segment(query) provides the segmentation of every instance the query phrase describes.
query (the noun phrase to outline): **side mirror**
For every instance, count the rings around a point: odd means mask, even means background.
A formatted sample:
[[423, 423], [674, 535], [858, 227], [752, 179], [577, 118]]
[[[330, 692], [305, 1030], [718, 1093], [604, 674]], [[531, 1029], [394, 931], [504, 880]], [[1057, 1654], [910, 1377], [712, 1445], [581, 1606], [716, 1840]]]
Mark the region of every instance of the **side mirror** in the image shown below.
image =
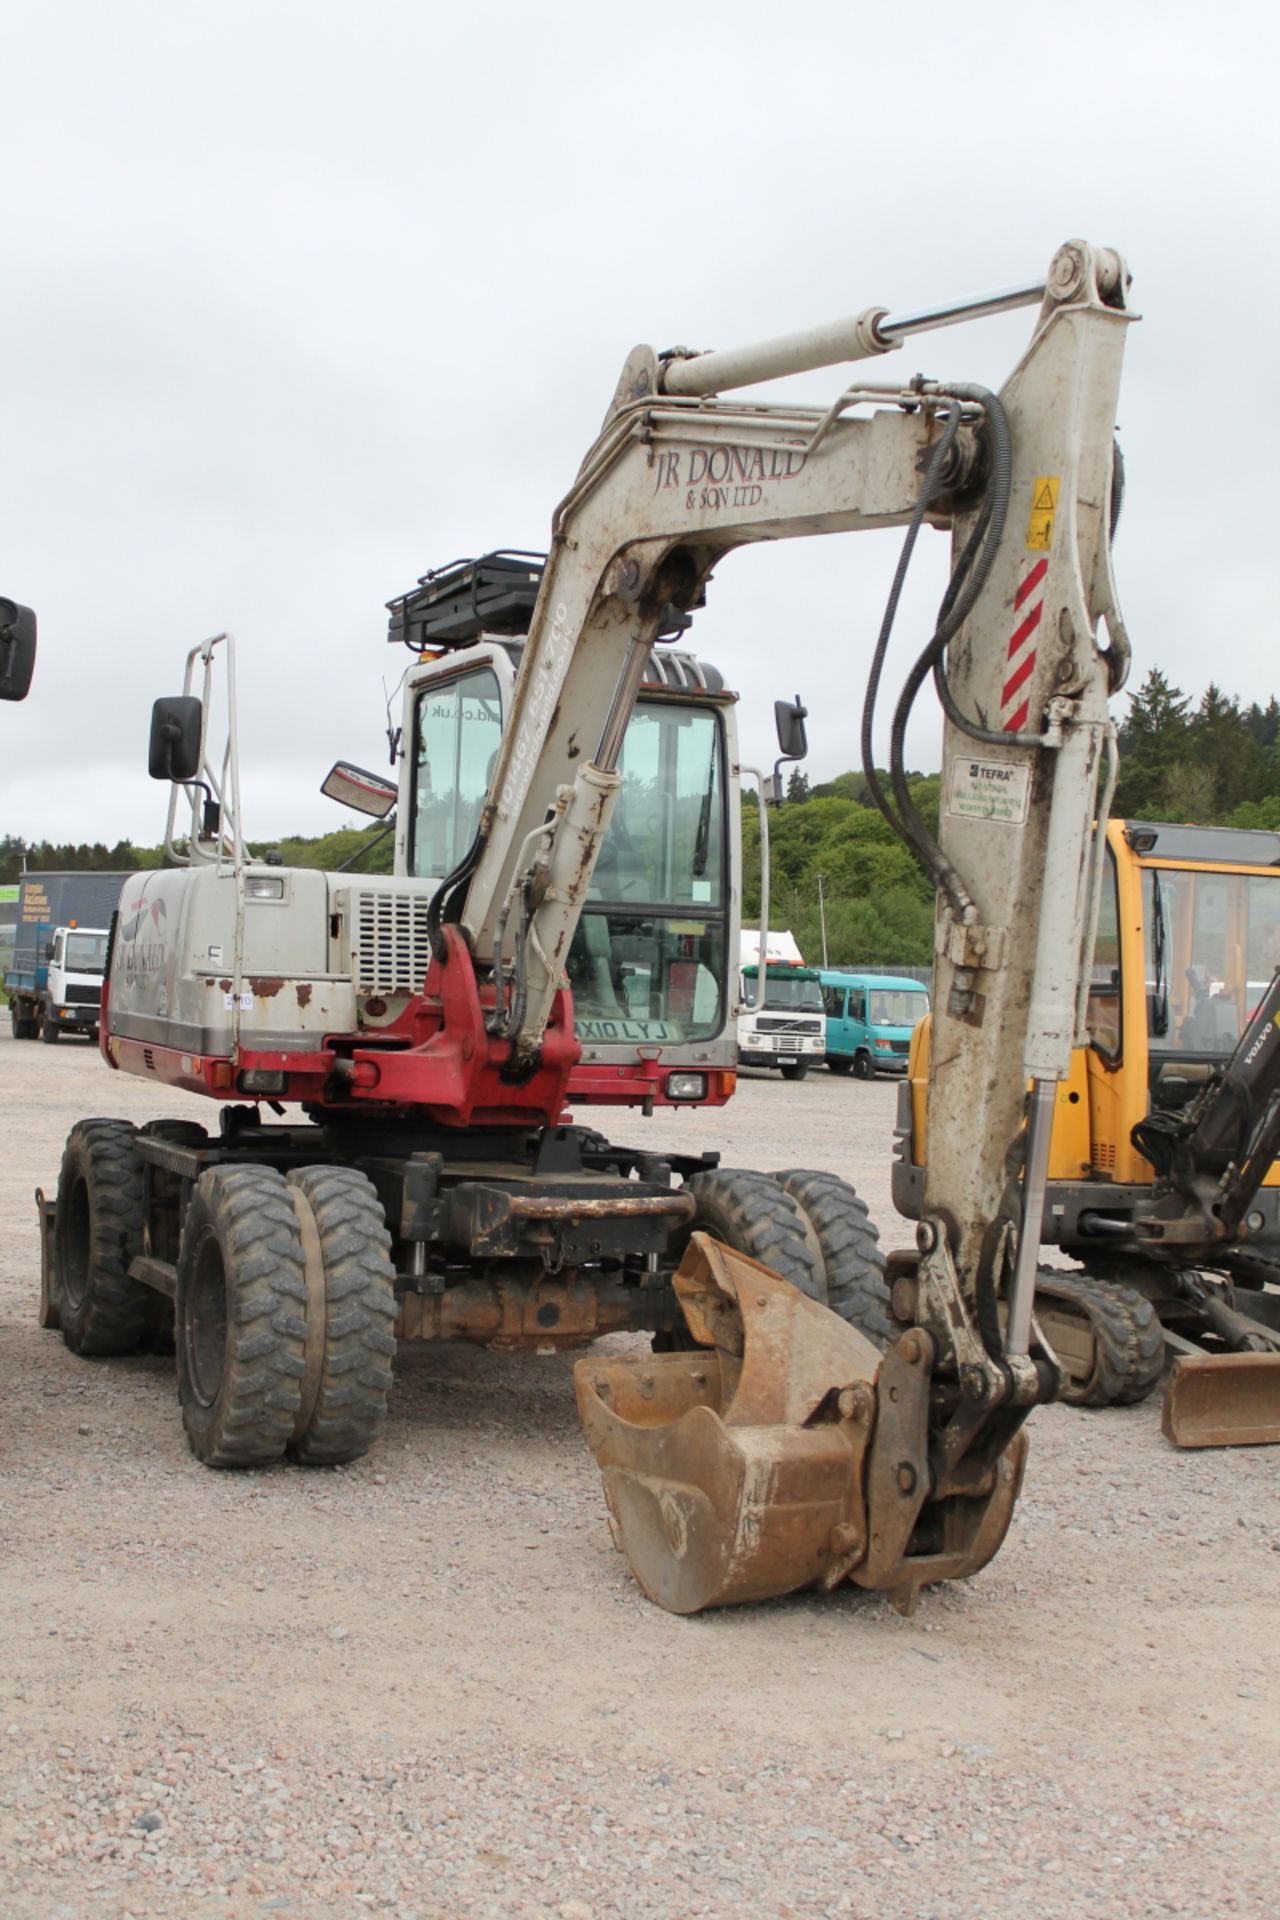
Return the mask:
[[47, 961], [52, 961], [55, 953], [55, 944], [52, 940], [45, 943], [44, 956]]
[[395, 805], [398, 797], [398, 790], [379, 776], [348, 763], [337, 762], [321, 784], [321, 792], [348, 808], [379, 819], [385, 818]]
[[32, 610], [6, 598], [0, 597], [0, 700], [22, 701], [29, 691], [36, 657], [37, 631], [36, 616]]
[[774, 706], [776, 731], [782, 758], [789, 760], [800, 760], [806, 757], [808, 749], [805, 723], [808, 712], [798, 695], [793, 703], [777, 701]]
[[185, 695], [159, 699], [153, 704], [148, 763], [149, 774], [154, 779], [182, 782], [194, 780], [200, 771], [203, 721], [201, 700]]

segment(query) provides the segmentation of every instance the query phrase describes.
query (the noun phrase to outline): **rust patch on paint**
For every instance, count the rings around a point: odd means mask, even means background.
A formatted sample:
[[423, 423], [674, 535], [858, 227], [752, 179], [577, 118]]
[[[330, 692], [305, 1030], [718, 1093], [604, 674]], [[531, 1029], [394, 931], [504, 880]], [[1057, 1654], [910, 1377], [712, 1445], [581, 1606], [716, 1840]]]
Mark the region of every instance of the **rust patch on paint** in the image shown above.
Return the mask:
[[297, 983], [295, 991], [299, 1008], [304, 1009], [309, 1005], [313, 992], [313, 986], [309, 983]]
[[269, 1000], [281, 992], [285, 983], [280, 977], [249, 977], [248, 984], [256, 999]]

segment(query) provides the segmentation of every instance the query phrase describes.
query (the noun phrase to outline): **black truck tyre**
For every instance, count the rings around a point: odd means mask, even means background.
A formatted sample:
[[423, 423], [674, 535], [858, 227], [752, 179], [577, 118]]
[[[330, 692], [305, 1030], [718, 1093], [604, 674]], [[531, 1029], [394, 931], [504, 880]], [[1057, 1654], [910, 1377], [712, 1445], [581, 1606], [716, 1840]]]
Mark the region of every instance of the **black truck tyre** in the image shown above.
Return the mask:
[[59, 1028], [57, 1024], [47, 1012], [39, 1025], [39, 1038], [43, 1044], [55, 1044], [59, 1038]]
[[838, 1176], [818, 1170], [790, 1169], [773, 1176], [796, 1203], [808, 1227], [826, 1279], [826, 1305], [885, 1351], [901, 1332], [891, 1315], [889, 1291], [884, 1277], [885, 1259], [878, 1245], [878, 1231], [855, 1188]]
[[860, 1050], [853, 1056], [853, 1072], [856, 1077], [865, 1079], [874, 1078], [874, 1064], [870, 1054], [864, 1050]]
[[317, 1165], [290, 1172], [287, 1183], [311, 1212], [323, 1274], [324, 1324], [313, 1398], [305, 1426], [288, 1444], [291, 1457], [307, 1465], [342, 1465], [366, 1455], [386, 1422], [396, 1348], [395, 1274], [383, 1209], [373, 1184], [357, 1168]]
[[780, 1071], [783, 1078], [790, 1081], [801, 1081], [807, 1076], [809, 1069], [809, 1062], [805, 1060], [799, 1060], [793, 1063], [781, 1066]]
[[281, 1458], [291, 1438], [300, 1408], [305, 1361], [307, 1291], [298, 1218], [283, 1176], [272, 1168], [226, 1164], [207, 1170], [195, 1185], [184, 1222], [177, 1274], [176, 1331], [178, 1390], [185, 1430], [193, 1454], [210, 1467], [258, 1467]]
[[133, 1124], [112, 1118], [78, 1121], [67, 1138], [59, 1173], [54, 1226], [53, 1299], [65, 1344], [81, 1356], [120, 1355], [136, 1351], [144, 1336], [151, 1304], [151, 1290], [128, 1276], [129, 1264], [143, 1248], [143, 1176]]
[[[691, 1176], [685, 1187], [695, 1198], [695, 1214], [672, 1239], [670, 1252], [677, 1266], [693, 1232], [700, 1231], [763, 1263], [811, 1299], [824, 1300], [824, 1286], [817, 1256], [809, 1242], [798, 1207], [770, 1176], [756, 1172], [720, 1168]], [[654, 1351], [686, 1350], [696, 1345], [682, 1320], [672, 1332], [654, 1335]]]

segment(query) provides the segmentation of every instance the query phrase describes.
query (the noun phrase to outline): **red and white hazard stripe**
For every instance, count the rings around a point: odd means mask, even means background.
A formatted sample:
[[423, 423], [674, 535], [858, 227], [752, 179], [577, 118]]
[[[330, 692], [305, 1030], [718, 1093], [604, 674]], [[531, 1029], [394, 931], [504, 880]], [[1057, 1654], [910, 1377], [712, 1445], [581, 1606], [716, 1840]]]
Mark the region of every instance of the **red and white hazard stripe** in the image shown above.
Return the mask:
[[1018, 619], [1007, 646], [1007, 673], [1001, 695], [1001, 728], [1008, 732], [1022, 731], [1029, 713], [1029, 696], [1023, 691], [1035, 668], [1038, 650], [1036, 638], [1044, 610], [1044, 585], [1049, 563], [1043, 556], [1029, 565], [1019, 584], [1014, 597], [1014, 612]]

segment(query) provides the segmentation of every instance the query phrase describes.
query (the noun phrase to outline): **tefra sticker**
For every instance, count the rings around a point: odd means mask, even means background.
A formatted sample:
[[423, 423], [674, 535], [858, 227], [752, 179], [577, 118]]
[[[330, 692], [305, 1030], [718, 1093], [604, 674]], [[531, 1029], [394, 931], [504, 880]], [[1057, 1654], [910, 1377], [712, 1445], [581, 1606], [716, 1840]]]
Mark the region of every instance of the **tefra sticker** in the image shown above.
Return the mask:
[[1030, 768], [1026, 765], [964, 759], [954, 764], [947, 804], [948, 814], [962, 818], [1002, 821], [1021, 825], [1027, 818]]

